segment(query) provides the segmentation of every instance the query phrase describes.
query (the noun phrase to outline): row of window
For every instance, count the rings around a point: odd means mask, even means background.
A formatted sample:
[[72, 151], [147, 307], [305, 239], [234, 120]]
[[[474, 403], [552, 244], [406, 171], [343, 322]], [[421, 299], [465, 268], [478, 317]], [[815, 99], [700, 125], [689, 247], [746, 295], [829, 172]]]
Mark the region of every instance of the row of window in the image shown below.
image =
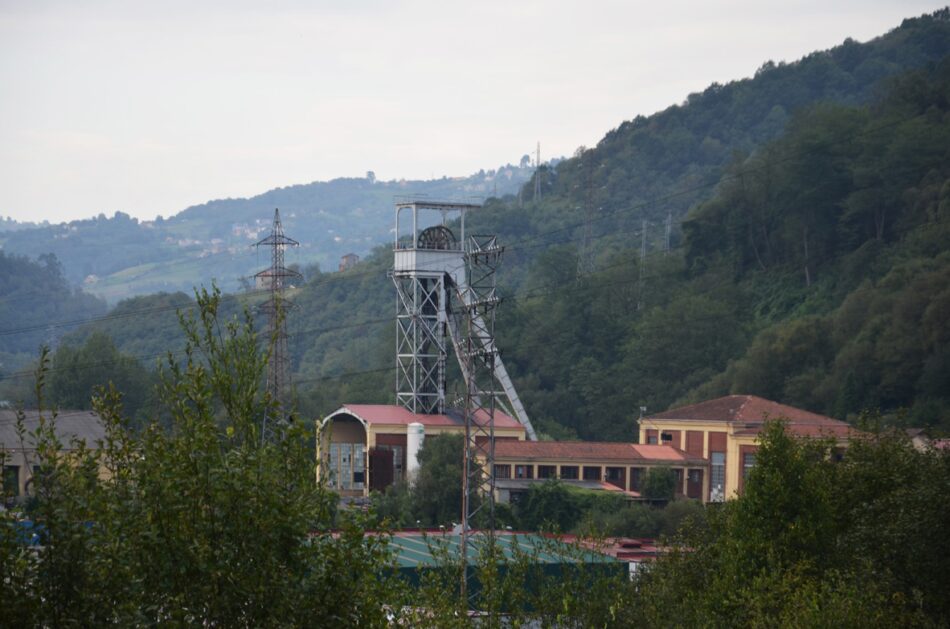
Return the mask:
[[[626, 488], [628, 468], [624, 466], [586, 466], [564, 465], [560, 466], [560, 476], [556, 465], [523, 465], [495, 464], [494, 469], [495, 479], [533, 479], [536, 466], [538, 479], [551, 479], [601, 481], [607, 481], [617, 486]], [[633, 491], [639, 491], [641, 480], [647, 468], [634, 467], [629, 469], [629, 489]], [[674, 469], [678, 482], [682, 483], [682, 469]]]
[[[557, 465], [537, 465], [537, 479], [553, 479], [557, 478], [569, 480], [578, 480], [578, 479], [598, 481], [605, 479], [600, 466], [560, 466], [560, 476], [558, 476]], [[494, 469], [495, 479], [534, 479], [534, 465], [519, 465], [495, 464]], [[620, 470], [620, 477], [624, 468], [616, 468], [608, 467], [607, 479], [610, 480], [611, 475], [617, 475], [617, 472], [611, 470]], [[514, 470], [514, 476], [512, 476], [512, 466]]]
[[[18, 497], [20, 494], [20, 466], [14, 465], [6, 465], [3, 467], [2, 488], [2, 495], [6, 497]], [[32, 477], [35, 478], [40, 474], [41, 468], [38, 464], [32, 467]]]

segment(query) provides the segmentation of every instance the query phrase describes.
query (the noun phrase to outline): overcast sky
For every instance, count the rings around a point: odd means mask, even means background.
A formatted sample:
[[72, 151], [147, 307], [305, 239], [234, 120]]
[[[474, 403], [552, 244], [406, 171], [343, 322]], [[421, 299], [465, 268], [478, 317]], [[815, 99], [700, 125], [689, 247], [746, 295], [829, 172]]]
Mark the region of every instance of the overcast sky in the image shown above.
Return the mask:
[[369, 1], [57, 2], [0, 0], [0, 215], [23, 220], [68, 220], [121, 210], [144, 219], [169, 215], [212, 198], [249, 196], [280, 186], [375, 172], [380, 179], [461, 175], [515, 161], [541, 141], [542, 158], [571, 154], [579, 145], [592, 145], [623, 120], [660, 110], [711, 84], [750, 76], [766, 59], [791, 61], [852, 37], [862, 42], [897, 26], [902, 19], [940, 8], [942, 2], [898, 1], [618, 1]]

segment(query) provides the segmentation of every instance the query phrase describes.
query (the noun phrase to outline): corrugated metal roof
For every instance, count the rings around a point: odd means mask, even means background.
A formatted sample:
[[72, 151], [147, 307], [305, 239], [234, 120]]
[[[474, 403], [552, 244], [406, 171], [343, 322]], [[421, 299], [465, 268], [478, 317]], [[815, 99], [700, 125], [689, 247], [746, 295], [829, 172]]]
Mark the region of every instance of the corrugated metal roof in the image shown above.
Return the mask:
[[[427, 426], [464, 426], [463, 416], [460, 411], [450, 411], [446, 414], [419, 414], [413, 413], [401, 406], [397, 405], [365, 404], [345, 404], [326, 417], [328, 419], [341, 414], [349, 414], [369, 424], [406, 425], [417, 422]], [[500, 410], [496, 410], [494, 415], [495, 427], [523, 429], [525, 428], [516, 420]], [[476, 421], [484, 421], [488, 418], [483, 412], [476, 415]]]
[[[495, 540], [506, 561], [514, 561], [518, 555], [533, 557], [538, 564], [586, 563], [607, 564], [617, 561], [608, 555], [538, 534], [500, 531], [495, 533]], [[391, 539], [391, 548], [395, 551], [397, 565], [402, 568], [436, 567], [446, 565], [441, 555], [445, 553], [450, 557], [457, 557], [460, 550], [460, 535], [444, 533], [396, 532]], [[483, 533], [476, 533], [467, 549], [469, 563], [475, 564], [479, 551], [479, 545], [486, 539]]]
[[[95, 447], [97, 442], [104, 438], [105, 432], [98, 416], [93, 411], [77, 410], [62, 410], [57, 413], [55, 419], [56, 435], [65, 448], [69, 448], [71, 442], [75, 439], [84, 441], [87, 447]], [[0, 446], [10, 449], [17, 449], [21, 447], [20, 439], [16, 431], [17, 412], [9, 409], [0, 409]], [[24, 424], [27, 434], [24, 446], [29, 449], [33, 448], [35, 444], [29, 433], [35, 432], [39, 424], [39, 412], [34, 410], [24, 411]], [[48, 420], [53, 419], [53, 413], [44, 411], [43, 416]]]

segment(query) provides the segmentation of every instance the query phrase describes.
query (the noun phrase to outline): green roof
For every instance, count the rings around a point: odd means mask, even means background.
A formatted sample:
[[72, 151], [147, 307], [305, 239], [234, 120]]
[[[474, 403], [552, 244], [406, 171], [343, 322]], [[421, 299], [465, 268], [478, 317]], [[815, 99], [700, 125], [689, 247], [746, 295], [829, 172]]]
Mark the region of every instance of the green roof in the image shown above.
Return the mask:
[[[494, 535], [497, 547], [507, 561], [512, 561], [518, 556], [526, 556], [541, 564], [604, 564], [617, 563], [617, 560], [607, 555], [562, 542], [539, 534], [501, 532]], [[395, 533], [391, 539], [391, 548], [396, 556], [397, 565], [401, 568], [415, 568], [438, 567], [445, 563], [443, 556], [454, 560], [460, 553], [460, 535], [436, 533]], [[473, 535], [467, 549], [468, 563], [475, 564], [480, 549], [488, 538], [486, 534], [480, 532]]]

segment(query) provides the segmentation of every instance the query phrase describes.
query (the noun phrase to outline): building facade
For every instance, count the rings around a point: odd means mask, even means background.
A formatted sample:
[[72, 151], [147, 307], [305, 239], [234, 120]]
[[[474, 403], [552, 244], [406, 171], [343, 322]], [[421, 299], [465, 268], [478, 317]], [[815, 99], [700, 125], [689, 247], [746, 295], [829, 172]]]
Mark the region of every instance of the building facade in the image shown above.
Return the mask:
[[[465, 425], [461, 414], [451, 411], [445, 414], [415, 414], [398, 405], [344, 405], [326, 417], [318, 426], [317, 456], [320, 463], [317, 467], [317, 476], [326, 480], [328, 486], [344, 496], [352, 497], [367, 496], [371, 490], [382, 490], [394, 483], [405, 480], [414, 462], [415, 453], [409, 452], [411, 427], [421, 425], [425, 436], [446, 433], [464, 434]], [[496, 443], [525, 440], [525, 428], [513, 418], [496, 410], [494, 419]]]
[[671, 469], [675, 479], [675, 496], [704, 500], [708, 493], [708, 463], [702, 457], [692, 456], [670, 445], [645, 445], [628, 443], [573, 441], [510, 441], [495, 443], [494, 471], [499, 500], [504, 502], [529, 488], [533, 484], [554, 479], [592, 489], [616, 489], [624, 492], [633, 499], [642, 499], [641, 488], [647, 473], [653, 468], [662, 467]]
[[755, 464], [759, 434], [768, 420], [783, 420], [790, 434], [810, 438], [828, 438], [834, 442], [836, 449], [846, 449], [849, 439], [857, 433], [847, 423], [828, 417], [751, 395], [731, 395], [692, 405], [676, 408], [640, 419], [639, 442], [645, 444], [669, 445], [682, 450], [690, 457], [700, 458], [708, 462], [710, 476], [705, 501], [719, 501], [742, 494], [746, 476]]
[[[0, 408], [0, 457], [2, 457], [2, 502], [8, 505], [19, 503], [32, 494], [34, 477], [39, 473], [41, 462], [38, 457], [34, 435], [40, 424], [40, 414], [36, 411], [25, 411], [23, 425], [25, 431], [22, 440], [17, 431], [17, 411]], [[95, 449], [105, 436], [104, 429], [97, 415], [93, 411], [77, 410], [62, 410], [57, 413], [54, 421], [56, 437], [62, 445], [62, 453], [68, 453], [74, 449], [74, 442], [82, 440], [87, 448]], [[51, 420], [52, 414], [43, 413], [47, 422]], [[104, 467], [99, 474], [105, 475]]]

